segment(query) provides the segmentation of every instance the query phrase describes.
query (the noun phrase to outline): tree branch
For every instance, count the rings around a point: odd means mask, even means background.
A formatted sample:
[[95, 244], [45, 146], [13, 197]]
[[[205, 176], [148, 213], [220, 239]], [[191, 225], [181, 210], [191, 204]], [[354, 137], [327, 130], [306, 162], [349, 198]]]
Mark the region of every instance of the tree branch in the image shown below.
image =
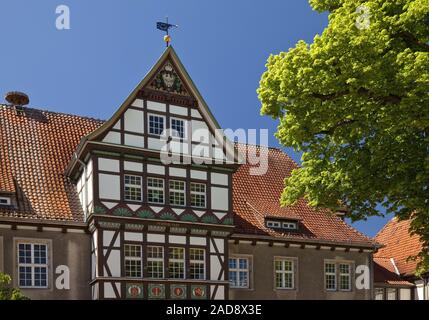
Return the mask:
[[429, 52], [429, 45], [426, 43], [419, 41], [420, 40], [411, 33], [406, 31], [403, 31], [398, 33], [398, 36], [404, 40], [409, 46], [417, 46], [425, 52]]
[[332, 127], [326, 130], [323, 130], [315, 134], [327, 134], [332, 135], [335, 131], [338, 128], [342, 126], [348, 125], [356, 122], [356, 120], [350, 119], [346, 119], [339, 122]]
[[[358, 89], [356, 93], [361, 96], [366, 96], [370, 98], [385, 104], [397, 104], [401, 102], [402, 98], [401, 96], [391, 94], [387, 96], [378, 96], [368, 90], [368, 89], [362, 87]], [[341, 91], [334, 93], [328, 94], [312, 93], [311, 96], [315, 98], [317, 98], [323, 101], [331, 101], [352, 93], [350, 90], [343, 90], [345, 91]]]

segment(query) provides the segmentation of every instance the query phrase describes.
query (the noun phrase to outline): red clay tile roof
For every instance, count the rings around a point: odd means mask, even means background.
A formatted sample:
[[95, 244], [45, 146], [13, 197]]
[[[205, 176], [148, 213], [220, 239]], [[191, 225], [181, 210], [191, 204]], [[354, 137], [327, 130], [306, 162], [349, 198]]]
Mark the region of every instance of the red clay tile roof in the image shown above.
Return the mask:
[[376, 235], [375, 240], [385, 246], [379, 250], [373, 257], [380, 258], [393, 258], [398, 269], [401, 275], [413, 275], [416, 269], [417, 261], [407, 261], [408, 257], [417, 255], [422, 250], [422, 245], [417, 235], [409, 235], [410, 220], [398, 221], [398, 218], [394, 218], [386, 224], [380, 232]]
[[0, 216], [39, 219], [81, 221], [83, 213], [74, 186], [64, 175], [64, 171], [81, 138], [101, 125], [101, 121], [82, 117], [26, 108], [25, 115], [17, 115], [11, 106], [0, 105], [0, 187], [12, 192], [16, 191], [16, 195], [18, 199], [18, 208], [14, 209], [0, 208]]
[[[235, 144], [243, 158], [247, 160], [233, 176], [233, 206], [236, 214], [234, 223], [237, 227], [235, 233], [270, 236], [294, 240], [314, 240], [319, 242], [332, 243], [340, 242], [351, 245], [374, 246], [375, 242], [351, 227], [340, 218], [326, 209], [314, 210], [303, 199], [291, 207], [280, 207], [279, 199], [284, 187], [284, 179], [290, 175], [293, 169], [299, 167], [292, 159], [279, 149], [271, 148], [262, 149], [262, 147], [242, 144]], [[264, 220], [266, 216], [274, 216], [282, 218], [300, 219], [300, 227], [298, 232], [281, 233], [265, 227]], [[266, 151], [268, 155], [268, 171], [263, 175], [251, 175], [250, 168], [260, 154], [261, 150]], [[246, 146], [248, 153], [246, 158]]]
[[379, 284], [391, 285], [402, 286], [413, 286], [413, 284], [409, 282], [402, 279], [401, 276], [396, 273], [395, 265], [395, 261], [390, 258], [374, 257], [373, 261], [374, 265], [374, 283]]

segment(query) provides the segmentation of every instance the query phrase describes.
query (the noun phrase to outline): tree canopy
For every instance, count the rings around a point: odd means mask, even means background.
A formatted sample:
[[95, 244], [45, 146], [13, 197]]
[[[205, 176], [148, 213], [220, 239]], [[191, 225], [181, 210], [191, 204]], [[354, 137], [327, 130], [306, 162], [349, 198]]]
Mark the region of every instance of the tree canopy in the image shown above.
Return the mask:
[[29, 299], [27, 298], [23, 295], [22, 294], [19, 289], [13, 288], [10, 286], [11, 280], [12, 280], [10, 276], [6, 274], [0, 272], [0, 300], [25, 300]]
[[319, 12], [329, 11], [329, 23], [321, 35], [316, 35], [311, 45], [301, 40], [288, 51], [269, 57], [258, 91], [259, 98], [262, 103], [261, 113], [280, 120], [276, 136], [282, 144], [302, 152], [302, 166], [286, 179], [281, 204], [292, 205], [298, 198], [305, 197], [312, 206], [336, 209], [340, 203], [349, 209], [348, 216], [354, 221], [381, 214], [376, 207], [381, 203], [388, 213], [394, 213], [399, 219], [411, 219], [411, 232], [419, 234], [424, 245], [421, 267], [427, 269], [429, 265], [429, 34], [429, 0], [310, 0], [310, 5]]

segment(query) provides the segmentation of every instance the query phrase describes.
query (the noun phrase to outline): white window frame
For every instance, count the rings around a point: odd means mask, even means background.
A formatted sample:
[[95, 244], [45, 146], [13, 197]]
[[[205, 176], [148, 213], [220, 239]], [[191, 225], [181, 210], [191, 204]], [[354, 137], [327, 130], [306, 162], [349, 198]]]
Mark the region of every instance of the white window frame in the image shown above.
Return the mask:
[[[384, 300], [385, 298], [385, 289], [380, 287], [376, 287], [375, 289], [374, 287], [374, 299], [377, 300]], [[382, 299], [378, 299], [378, 297], [382, 297], [380, 298]], [[381, 293], [381, 296], [380, 295]]]
[[282, 228], [288, 230], [296, 230], [297, 228], [297, 223], [295, 222], [283, 222], [282, 224]]
[[[338, 274], [339, 272], [338, 281], [338, 287], [339, 291], [348, 292], [352, 291], [352, 264], [347, 262], [339, 262], [338, 265]], [[348, 277], [348, 288], [346, 289], [342, 289], [341, 286], [341, 278], [344, 277]], [[349, 271], [350, 272], [346, 273], [341, 272], [341, 265], [347, 265], [349, 269]]]
[[[324, 264], [324, 284], [325, 290], [330, 292], [333, 291], [337, 291], [338, 286], [337, 283], [338, 279], [337, 274], [337, 263], [334, 261], [325, 261]], [[328, 280], [327, 282], [327, 278], [328, 274], [330, 276], [334, 276], [334, 288], [327, 288]], [[334, 271], [332, 272], [327, 272], [326, 269], [326, 265], [328, 265], [329, 264], [334, 266]]]
[[[284, 257], [274, 257], [274, 287], [278, 290], [293, 290], [296, 288], [295, 281], [296, 262], [296, 258]], [[286, 275], [289, 274], [292, 276], [292, 286], [287, 288], [286, 283]], [[277, 274], [281, 275], [282, 282], [282, 286], [277, 286], [277, 280], [276, 282]], [[286, 270], [285, 266], [286, 262], [290, 262], [292, 266], [292, 270]], [[276, 261], [281, 262], [281, 270], [277, 270], [276, 267]]]
[[[170, 117], [170, 127], [171, 135], [173, 138], [182, 139], [187, 139], [187, 120], [179, 117]], [[184, 122], [183, 123], [183, 137], [182, 137], [175, 135], [174, 136], [174, 132], [178, 132], [173, 129], [173, 120], [180, 121]]]
[[[142, 245], [126, 243], [124, 245], [124, 266], [125, 276], [131, 278], [142, 278], [143, 276], [143, 260], [142, 249]], [[134, 276], [126, 275], [127, 272], [126, 267], [126, 262], [129, 261], [135, 261], [140, 262], [140, 275]], [[127, 250], [126, 251], [126, 246], [139, 247], [140, 257], [131, 256], [127, 256], [126, 254]]]
[[[151, 204], [165, 204], [165, 179], [156, 177], [147, 177], [147, 202]], [[150, 201], [149, 192], [149, 190], [153, 190], [162, 191], [163, 199], [163, 201], [161, 202], [156, 202]], [[157, 187], [149, 186], [149, 180], [152, 179], [156, 179], [162, 181], [162, 187]]]
[[[136, 202], [142, 202], [143, 200], [143, 190], [142, 186], [143, 182], [143, 178], [141, 176], [137, 175], [125, 174], [124, 177], [124, 199], [125, 201]], [[140, 200], [128, 199], [126, 197], [126, 189], [127, 187], [132, 188], [140, 189]], [[139, 178], [140, 180], [140, 184], [132, 184], [126, 183], [126, 177], [132, 177]]]
[[[385, 291], [385, 300], [391, 300], [389, 301], [398, 300], [398, 289], [396, 288], [391, 287], [387, 287]], [[394, 294], [394, 299], [390, 299], [389, 294], [390, 296], [390, 292], [393, 292]]]
[[[193, 280], [206, 280], [206, 250], [202, 248], [195, 248], [191, 247], [190, 249], [189, 247], [189, 266], [190, 268], [192, 264], [198, 264], [203, 266], [203, 277], [198, 279], [196, 278], [190, 278]], [[203, 260], [199, 260], [193, 259], [192, 258], [191, 250], [198, 250], [202, 251], [203, 255]], [[189, 276], [191, 276], [192, 273], [190, 272]]]
[[268, 220], [266, 222], [266, 226], [269, 228], [273, 228], [280, 229], [281, 227], [281, 223], [280, 221]]
[[[162, 276], [160, 277], [156, 277], [156, 278], [149, 275], [149, 270], [147, 272], [147, 277], [151, 279], [163, 279], [165, 276], [164, 256], [165, 255], [164, 248], [163, 246], [150, 245], [146, 247], [148, 248], [150, 247], [154, 248], [158, 248], [161, 249], [162, 257], [160, 258], [157, 257], [155, 258], [149, 256], [149, 250], [147, 250], [147, 259], [148, 263], [151, 262], [161, 262], [162, 270]], [[147, 269], [149, 269], [149, 268], [147, 265]]]
[[[183, 247], [170, 247], [168, 248], [169, 252], [168, 261], [169, 278], [172, 279], [186, 279], [186, 262], [185, 264], [186, 259], [185, 252], [185, 248]], [[172, 277], [171, 272], [170, 263], [177, 263], [182, 264], [183, 272], [183, 276], [181, 277]], [[181, 259], [175, 258], [171, 258], [170, 255], [170, 250], [176, 250], [174, 249], [182, 251], [183, 255], [183, 258]]]
[[[166, 129], [166, 119], [165, 115], [163, 115], [152, 113], [148, 113], [147, 118], [148, 130], [148, 134], [158, 136], [162, 136]], [[153, 117], [163, 118], [163, 128], [160, 134], [155, 133], [151, 133], [150, 120], [151, 115]]]
[[[191, 200], [190, 198], [191, 203], [191, 207], [196, 208], [206, 208], [207, 206], [207, 184], [199, 182], [190, 182], [190, 190]], [[192, 195], [203, 195], [204, 197], [204, 206], [197, 206], [192, 204]], [[205, 190], [204, 192], [198, 191], [193, 191], [192, 189], [192, 185], [194, 184], [203, 185]]]
[[[26, 288], [45, 289], [49, 288], [49, 247], [48, 243], [42, 242], [18, 241], [16, 243], [17, 274], [18, 284], [18, 288]], [[35, 286], [35, 267], [46, 268], [46, 286]], [[20, 251], [19, 246], [22, 245], [30, 245], [31, 263], [21, 263], [19, 260], [19, 255]], [[35, 263], [34, 245], [36, 245], [44, 246], [46, 251], [46, 263], [40, 264], [42, 263]], [[31, 285], [29, 286], [20, 284], [20, 267], [26, 267], [24, 268], [31, 267]]]
[[[182, 207], [186, 206], [186, 182], [182, 180], [175, 179], [171, 179], [170, 181], [169, 179], [169, 199], [170, 205], [174, 206], [178, 206]], [[181, 204], [172, 203], [171, 200], [171, 194], [172, 192], [177, 193], [182, 193], [184, 198], [184, 202], [181, 206]], [[172, 189], [171, 186], [171, 182], [178, 182], [183, 183], [184, 190], [175, 189]]]
[[10, 206], [11, 204], [11, 198], [9, 197], [0, 197], [0, 206]]
[[[239, 289], [249, 289], [250, 287], [250, 276], [251, 266], [250, 268], [251, 259], [247, 256], [232, 256], [228, 258], [228, 266], [229, 266], [230, 260], [235, 260], [236, 266], [236, 268], [231, 268], [229, 267], [229, 273], [233, 272], [234, 273], [236, 274], [236, 278], [237, 280], [236, 284], [232, 284], [230, 281], [230, 288]], [[247, 277], [246, 276], [247, 280], [246, 281], [247, 285], [245, 286], [239, 285], [240, 281], [240, 272], [242, 272], [246, 273]], [[246, 260], [247, 262], [247, 268], [240, 268], [240, 260]]]

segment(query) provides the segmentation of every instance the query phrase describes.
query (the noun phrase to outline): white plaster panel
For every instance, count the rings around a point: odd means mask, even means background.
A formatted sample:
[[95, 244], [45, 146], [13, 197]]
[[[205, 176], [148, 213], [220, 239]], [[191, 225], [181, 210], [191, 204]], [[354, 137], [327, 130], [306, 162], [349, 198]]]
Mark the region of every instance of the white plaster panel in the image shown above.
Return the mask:
[[210, 258], [210, 280], [217, 280], [222, 267], [219, 260], [216, 255], [211, 255]]
[[127, 241], [133, 241], [142, 242], [143, 240], [143, 235], [141, 233], [129, 232], [125, 232], [124, 236], [124, 240]]
[[211, 187], [211, 205], [213, 210], [229, 210], [229, 201], [228, 194], [229, 189], [227, 188], [215, 187]]
[[148, 140], [148, 148], [150, 149], [157, 150], [161, 150], [166, 144], [165, 140], [158, 139], [149, 137]]
[[114, 290], [111, 283], [109, 282], [105, 282], [104, 285], [104, 298], [116, 298], [116, 296], [114, 292]]
[[124, 129], [127, 131], [135, 132], [140, 133], [144, 133], [144, 116], [143, 112], [138, 110], [132, 109], [128, 109], [124, 114]]
[[192, 148], [192, 156], [196, 157], [200, 157], [207, 158], [209, 157], [209, 148], [208, 146], [198, 145], [193, 145]]
[[202, 142], [209, 143], [210, 132], [205, 122], [196, 120], [191, 120], [192, 136], [192, 141]]
[[191, 116], [197, 118], [202, 118], [202, 117], [198, 110], [194, 109], [191, 109]]
[[169, 145], [170, 151], [174, 153], [185, 154], [185, 155], [189, 153], [188, 150], [188, 145], [187, 143], [183, 143], [179, 141], [171, 141]]
[[186, 236], [180, 236], [174, 235], [170, 235], [169, 238], [169, 243], [176, 244], [186, 244]]
[[216, 159], [224, 159], [225, 157], [223, 150], [220, 148], [215, 147], [214, 149], [213, 147], [213, 157]]
[[114, 132], [110, 131], [112, 132], [108, 132], [106, 136], [103, 138], [103, 142], [115, 144], [121, 144], [120, 133], [118, 132]]
[[99, 174], [99, 194], [100, 198], [105, 199], [120, 200], [120, 177], [116, 175], [103, 174]]
[[214, 241], [219, 251], [219, 253], [223, 254], [224, 252], [224, 239], [216, 238], [215, 237]]
[[152, 101], [147, 101], [147, 107], [149, 110], [153, 110], [162, 112], [166, 112], [166, 104]]
[[228, 175], [226, 174], [224, 174], [212, 172], [211, 175], [211, 183], [215, 184], [228, 186]]
[[103, 201], [102, 204], [106, 206], [108, 209], [112, 209], [114, 207], [119, 203], [115, 202], [107, 202]]
[[177, 177], [181, 177], [186, 178], [186, 169], [170, 167], [169, 170], [169, 175], [172, 176]]
[[143, 164], [141, 163], [128, 161], [124, 161], [124, 170], [130, 171], [141, 172], [143, 171]]
[[98, 168], [100, 171], [119, 172], [119, 160], [102, 158], [99, 158], [98, 161]]
[[222, 212], [213, 212], [213, 213], [219, 220], [223, 219], [226, 215], [228, 213]]
[[207, 239], [204, 237], [190, 237], [190, 245], [198, 245], [205, 246], [207, 243]]
[[107, 231], [103, 231], [103, 246], [109, 246], [112, 240], [115, 233], [116, 232], [112, 231], [106, 230]]
[[130, 146], [142, 148], [144, 148], [144, 137], [142, 136], [135, 135], [129, 134], [125, 134], [124, 137], [124, 141], [125, 145]]
[[194, 179], [207, 180], [207, 173], [206, 171], [192, 170], [191, 171], [191, 178]]
[[136, 99], [132, 104], [133, 107], [142, 108], [144, 107], [144, 101], [141, 99]]
[[148, 232], [147, 237], [147, 241], [150, 242], [161, 243], [165, 243], [165, 235], [163, 234], [149, 234]]
[[121, 270], [120, 250], [112, 249], [114, 250], [111, 250], [109, 257], [107, 261], [107, 264], [110, 270], [113, 277], [120, 277], [121, 275], [120, 268]]
[[165, 173], [165, 168], [164, 166], [148, 164], [147, 167], [147, 171], [148, 173], [164, 175]]
[[114, 124], [113, 129], [120, 130], [121, 128], [121, 121], [117, 121], [115, 125]]
[[180, 115], [187, 116], [188, 114], [188, 109], [184, 107], [172, 105], [170, 105], [170, 113]]
[[224, 286], [219, 286], [214, 298], [214, 300], [224, 300], [225, 298], [225, 290]]
[[93, 163], [92, 159], [88, 161], [86, 170], [87, 178], [92, 175], [93, 171]]

